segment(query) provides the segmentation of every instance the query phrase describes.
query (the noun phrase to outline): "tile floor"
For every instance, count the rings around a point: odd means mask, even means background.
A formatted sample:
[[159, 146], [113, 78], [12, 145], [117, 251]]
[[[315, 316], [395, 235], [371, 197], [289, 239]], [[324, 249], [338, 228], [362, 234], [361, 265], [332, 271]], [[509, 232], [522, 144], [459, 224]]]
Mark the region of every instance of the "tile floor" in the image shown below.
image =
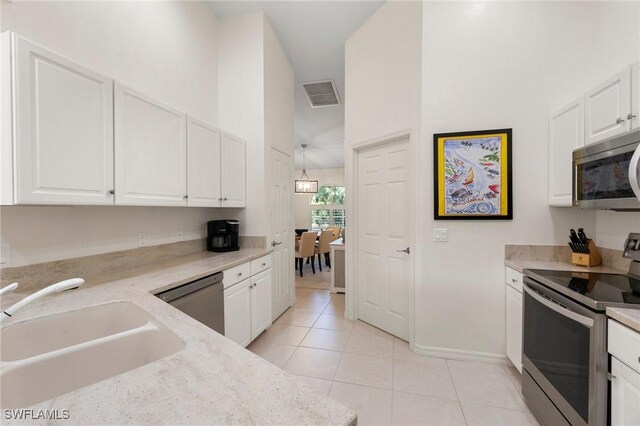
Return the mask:
[[521, 396], [519, 375], [514, 368], [491, 364], [459, 361], [420, 356], [410, 351], [407, 343], [361, 321], [350, 321], [344, 318], [344, 295], [334, 295], [325, 290], [296, 288], [297, 303], [280, 317], [272, 326], [247, 348], [299, 378], [311, 387], [350, 407], [358, 413], [358, 425], [537, 425]]
[[331, 284], [331, 275], [330, 268], [325, 266], [324, 259], [322, 260], [323, 264], [323, 271], [319, 271], [319, 270], [316, 258], [315, 268], [316, 266], [316, 274], [313, 273], [310, 265], [304, 264], [303, 273], [303, 277], [300, 278], [299, 271], [296, 271], [296, 287], [320, 289], [329, 289]]

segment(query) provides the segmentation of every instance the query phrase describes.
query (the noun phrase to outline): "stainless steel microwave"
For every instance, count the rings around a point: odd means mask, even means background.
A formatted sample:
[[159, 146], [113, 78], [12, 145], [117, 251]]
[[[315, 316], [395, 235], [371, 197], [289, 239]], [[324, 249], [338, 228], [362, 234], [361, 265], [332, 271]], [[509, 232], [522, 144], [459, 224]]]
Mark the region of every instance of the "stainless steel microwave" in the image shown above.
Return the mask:
[[573, 151], [573, 205], [583, 208], [590, 208], [620, 210], [640, 210], [640, 129], [628, 134], [615, 138], [586, 146]]

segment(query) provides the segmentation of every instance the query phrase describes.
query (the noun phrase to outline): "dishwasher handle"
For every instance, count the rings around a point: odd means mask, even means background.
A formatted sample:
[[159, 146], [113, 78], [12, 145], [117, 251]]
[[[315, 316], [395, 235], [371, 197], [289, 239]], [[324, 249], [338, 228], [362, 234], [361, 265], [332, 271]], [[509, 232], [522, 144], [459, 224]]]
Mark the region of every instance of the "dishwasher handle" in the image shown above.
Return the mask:
[[168, 303], [210, 286], [212, 286], [222, 282], [223, 276], [223, 272], [217, 273], [192, 282], [180, 286], [157, 294], [155, 295], [162, 300]]

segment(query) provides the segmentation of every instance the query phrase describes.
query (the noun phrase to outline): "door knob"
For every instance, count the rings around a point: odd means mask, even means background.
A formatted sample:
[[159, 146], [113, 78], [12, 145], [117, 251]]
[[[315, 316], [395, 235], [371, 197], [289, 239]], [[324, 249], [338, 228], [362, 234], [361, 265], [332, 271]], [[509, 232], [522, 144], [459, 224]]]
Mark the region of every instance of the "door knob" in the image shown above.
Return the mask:
[[277, 242], [274, 240], [274, 242], [273, 240], [271, 244], [273, 246], [271, 247], [275, 247], [282, 244], [282, 242]]
[[410, 247], [405, 248], [407, 249], [401, 250], [395, 250], [398, 252], [403, 252], [407, 254], [410, 254]]

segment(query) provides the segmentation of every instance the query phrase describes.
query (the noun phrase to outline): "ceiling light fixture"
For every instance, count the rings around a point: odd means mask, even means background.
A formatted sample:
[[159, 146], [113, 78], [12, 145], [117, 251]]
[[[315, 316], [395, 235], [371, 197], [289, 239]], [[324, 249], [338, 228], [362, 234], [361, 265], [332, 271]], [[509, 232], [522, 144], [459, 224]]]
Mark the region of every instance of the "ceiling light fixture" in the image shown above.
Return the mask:
[[303, 160], [303, 165], [302, 174], [300, 179], [295, 180], [295, 193], [303, 193], [307, 194], [312, 193], [318, 193], [318, 180], [311, 180], [308, 176], [306, 172], [305, 163], [305, 150], [308, 144], [302, 144], [303, 154], [302, 152]]

